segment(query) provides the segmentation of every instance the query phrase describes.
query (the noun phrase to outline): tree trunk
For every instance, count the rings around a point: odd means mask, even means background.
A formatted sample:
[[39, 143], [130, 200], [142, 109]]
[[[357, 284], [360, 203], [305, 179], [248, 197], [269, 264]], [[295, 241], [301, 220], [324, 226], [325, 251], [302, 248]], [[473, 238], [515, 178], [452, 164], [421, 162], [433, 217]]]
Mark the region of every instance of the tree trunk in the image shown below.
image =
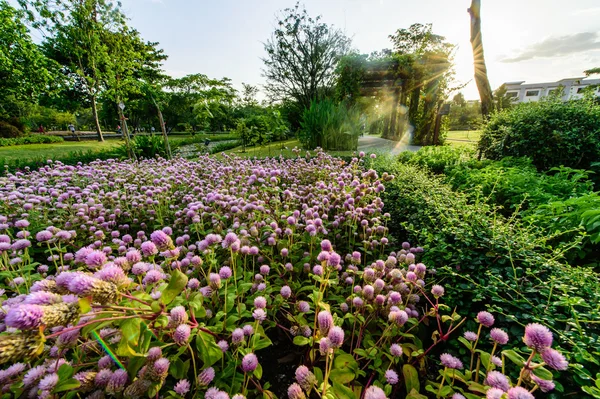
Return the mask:
[[413, 88], [410, 97], [409, 111], [408, 113], [409, 121], [414, 127], [416, 125], [415, 120], [417, 116], [421, 91], [421, 88], [422, 87], [418, 86]]
[[392, 99], [391, 115], [390, 124], [390, 133], [389, 137], [392, 139], [397, 139], [399, 135], [397, 126], [398, 112], [399, 93], [399, 89], [395, 88], [393, 92]]
[[[128, 152], [129, 158], [134, 159], [135, 159], [135, 155], [132, 150], [128, 130], [127, 124], [123, 111], [120, 106], [117, 105], [118, 112], [119, 118], [122, 124], [122, 130], [124, 138], [125, 138], [127, 150]], [[121, 99], [117, 99], [117, 104], [119, 104]]]
[[171, 159], [172, 157], [169, 141], [164, 122], [162, 113], [160, 108], [157, 102], [156, 102], [153, 97], [153, 101], [155, 106], [157, 110], [161, 130], [165, 144], [168, 159]]
[[470, 40], [472, 45], [475, 73], [474, 75], [480, 97], [482, 114], [484, 119], [487, 120], [493, 108], [493, 95], [487, 74], [487, 70], [484, 57], [484, 53], [481, 30], [481, 19], [480, 15], [481, 7], [481, 0], [472, 0], [471, 6], [468, 10], [470, 16], [471, 36]]
[[100, 142], [104, 142], [104, 140], [99, 121], [96, 102], [96, 98], [95, 95], [92, 95], [91, 98], [92, 111], [97, 133], [98, 135], [98, 141]]

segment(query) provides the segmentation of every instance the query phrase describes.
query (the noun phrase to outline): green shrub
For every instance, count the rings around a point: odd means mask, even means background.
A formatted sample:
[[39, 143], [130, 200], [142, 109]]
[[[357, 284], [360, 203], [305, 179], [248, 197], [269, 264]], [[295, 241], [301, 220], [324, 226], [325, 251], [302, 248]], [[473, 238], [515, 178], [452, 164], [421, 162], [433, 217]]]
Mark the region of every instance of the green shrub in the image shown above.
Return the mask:
[[490, 159], [498, 160], [506, 156], [521, 157], [530, 157], [534, 165], [542, 171], [558, 166], [588, 169], [591, 163], [600, 159], [600, 105], [589, 99], [564, 102], [557, 98], [550, 98], [539, 102], [522, 103], [493, 115], [484, 130], [478, 147], [484, 156]]
[[35, 135], [27, 135], [27, 136], [12, 138], [0, 138], [0, 147], [5, 147], [18, 145], [31, 144], [42, 144], [59, 143], [64, 141], [63, 137], [57, 136]]
[[7, 122], [0, 121], [0, 138], [15, 138], [19, 137], [24, 133], [21, 131], [15, 126]]
[[571, 361], [584, 364], [587, 371], [580, 365], [573, 366], [573, 375], [569, 378], [561, 380], [566, 392], [574, 392], [576, 385], [590, 384], [584, 380], [586, 373], [599, 371], [597, 358], [600, 354], [599, 326], [594, 320], [600, 319], [600, 288], [597, 275], [592, 268], [569, 266], [562, 262], [563, 252], [548, 247], [547, 238], [537, 234], [534, 226], [527, 226], [518, 219], [506, 219], [484, 202], [473, 203], [467, 195], [453, 190], [441, 177], [436, 177], [418, 167], [379, 158], [376, 167], [379, 171], [395, 174], [396, 178], [386, 185], [385, 208], [391, 215], [390, 228], [398, 238], [411, 240], [425, 247], [423, 263], [439, 265], [437, 276], [444, 285], [461, 288], [457, 295], [448, 295], [447, 302], [452, 306], [471, 311], [472, 315], [486, 307], [498, 314], [500, 324], [507, 326], [512, 334], [521, 334], [523, 323], [538, 322], [548, 325], [573, 354]]
[[33, 159], [19, 159], [7, 161], [7, 160], [0, 158], [0, 176], [4, 176], [8, 173], [14, 173], [20, 171], [27, 171], [36, 170], [49, 164], [49, 161], [54, 162], [59, 162], [66, 165], [70, 165], [85, 164], [97, 160], [105, 160], [119, 157], [114, 150], [96, 151], [89, 150], [87, 151], [73, 151], [64, 156], [54, 157], [50, 158], [46, 157], [40, 157]]
[[301, 128], [298, 137], [301, 143], [307, 148], [312, 149], [320, 147], [326, 150], [342, 151], [347, 150], [356, 150], [358, 146], [358, 138], [362, 131], [361, 115], [357, 107], [353, 105], [349, 107], [342, 103], [336, 104], [327, 98], [326, 100], [312, 102], [310, 108], [305, 110], [302, 117]]
[[234, 148], [239, 146], [241, 144], [237, 141], [231, 141], [233, 142], [229, 142], [219, 143], [217, 144], [211, 148], [210, 149], [210, 154], [214, 154], [226, 151]]
[[[137, 158], [151, 158], [160, 157], [167, 158], [168, 155], [164, 140], [162, 136], [137, 135], [130, 141], [131, 149]], [[122, 158], [127, 158], [129, 155], [126, 142], [115, 149], [115, 153]], [[170, 142], [172, 151], [175, 150], [176, 145]]]

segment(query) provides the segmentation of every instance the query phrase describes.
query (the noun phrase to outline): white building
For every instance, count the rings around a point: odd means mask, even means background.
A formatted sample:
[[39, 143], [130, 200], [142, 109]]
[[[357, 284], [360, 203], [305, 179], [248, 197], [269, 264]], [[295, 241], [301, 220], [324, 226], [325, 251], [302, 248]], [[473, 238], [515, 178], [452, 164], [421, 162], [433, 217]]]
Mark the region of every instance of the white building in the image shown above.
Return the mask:
[[590, 85], [596, 85], [594, 92], [600, 98], [600, 79], [587, 79], [583, 77], [565, 79], [555, 82], [541, 83], [525, 84], [525, 81], [509, 82], [505, 83], [507, 91], [506, 95], [513, 98], [515, 103], [538, 101], [543, 97], [553, 94], [558, 88], [563, 87], [563, 102], [572, 99], [583, 98], [583, 90]]

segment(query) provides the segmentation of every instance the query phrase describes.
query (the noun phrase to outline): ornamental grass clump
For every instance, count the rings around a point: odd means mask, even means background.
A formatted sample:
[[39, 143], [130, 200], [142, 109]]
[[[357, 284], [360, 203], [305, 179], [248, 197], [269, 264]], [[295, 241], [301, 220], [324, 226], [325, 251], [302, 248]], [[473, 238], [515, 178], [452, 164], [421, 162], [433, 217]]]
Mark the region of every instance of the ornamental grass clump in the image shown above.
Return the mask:
[[552, 383], [544, 374], [547, 367], [564, 370], [566, 362], [537, 327], [529, 329], [525, 343], [533, 349], [516, 382], [505, 374], [504, 359], [516, 356], [503, 349], [500, 364], [494, 360], [498, 348], [510, 345], [505, 332], [495, 329], [488, 333], [494, 349], [486, 356], [477, 346], [495, 319], [483, 316], [478, 333], [469, 333], [471, 364], [467, 374], [467, 360], [443, 354], [439, 377], [424, 365], [434, 362], [465, 321], [441, 302], [448, 288], [434, 283], [435, 272], [419, 261], [423, 250], [408, 243], [396, 245], [388, 233], [389, 215], [384, 212], [380, 195], [391, 176], [381, 177], [367, 166], [368, 159], [339, 160], [319, 152], [294, 159], [248, 160], [224, 156], [220, 161], [205, 156], [196, 161], [179, 159], [116, 162], [112, 160], [74, 166], [51, 164], [29, 174], [17, 173], [0, 179], [0, 303], [0, 386], [6, 395], [36, 398], [82, 397], [243, 399], [261, 397], [394, 398], [426, 391], [444, 398], [464, 394], [484, 398], [486, 389], [549, 391]]

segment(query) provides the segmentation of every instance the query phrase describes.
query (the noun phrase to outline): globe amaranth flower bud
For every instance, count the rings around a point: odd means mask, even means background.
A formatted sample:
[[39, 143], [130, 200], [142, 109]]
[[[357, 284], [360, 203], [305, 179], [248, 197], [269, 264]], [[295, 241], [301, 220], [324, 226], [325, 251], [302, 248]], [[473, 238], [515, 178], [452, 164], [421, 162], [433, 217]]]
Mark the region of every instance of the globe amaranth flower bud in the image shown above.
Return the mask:
[[183, 379], [178, 381], [178, 383], [174, 386], [174, 390], [177, 394], [181, 396], [185, 396], [190, 390], [191, 386], [188, 380], [187, 379]]
[[182, 306], [177, 306], [173, 308], [172, 308], [170, 312], [170, 321], [172, 325], [177, 326], [178, 326], [187, 322], [188, 320], [188, 316], [184, 307]]
[[490, 332], [490, 338], [496, 343], [500, 345], [504, 345], [508, 342], [509, 338], [507, 333], [504, 331], [498, 328], [493, 328]]
[[328, 338], [330, 342], [332, 347], [337, 348], [341, 347], [343, 343], [344, 339], [344, 330], [340, 327], [334, 326], [336, 327], [332, 327], [329, 331]]
[[128, 375], [126, 370], [119, 369], [114, 372], [111, 377], [106, 388], [107, 393], [112, 394], [110, 395], [115, 395], [123, 391], [128, 381]]
[[563, 355], [559, 352], [551, 348], [546, 348], [541, 354], [543, 361], [551, 368], [558, 370], [566, 370], [568, 367], [568, 363]]
[[373, 385], [366, 389], [364, 396], [364, 399], [387, 399], [387, 396], [386, 396], [384, 391], [380, 388]]
[[317, 383], [316, 377], [306, 366], [302, 365], [296, 369], [295, 374], [295, 378], [298, 383], [305, 391], [310, 392], [313, 386]]
[[496, 371], [489, 371], [485, 380], [483, 383], [491, 387], [501, 389], [506, 392], [510, 386], [508, 379], [505, 375], [500, 372]]

